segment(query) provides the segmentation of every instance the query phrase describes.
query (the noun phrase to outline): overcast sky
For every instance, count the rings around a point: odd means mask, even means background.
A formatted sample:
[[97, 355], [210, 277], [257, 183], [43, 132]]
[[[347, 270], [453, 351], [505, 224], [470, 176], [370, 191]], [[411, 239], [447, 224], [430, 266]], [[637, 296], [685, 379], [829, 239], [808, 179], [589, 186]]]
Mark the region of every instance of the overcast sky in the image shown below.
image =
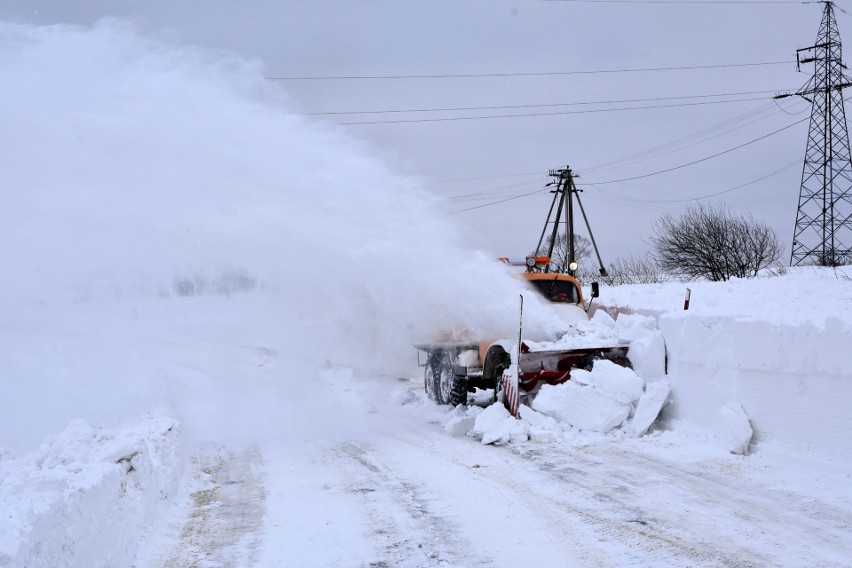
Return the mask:
[[[441, 208], [462, 226], [469, 245], [495, 256], [524, 255], [534, 248], [553, 197], [544, 189], [549, 169], [572, 166], [604, 262], [645, 252], [653, 220], [666, 213], [676, 213], [700, 198], [725, 203], [738, 213], [749, 213], [773, 227], [789, 253], [807, 132], [808, 104], [795, 97], [773, 102], [773, 94], [797, 89], [808, 80], [809, 66], [796, 73], [795, 49], [814, 45], [824, 5], [793, 2], [612, 2], [467, 0], [277, 1], [71, 1], [5, 0], [0, 5], [0, 19], [17, 23], [90, 25], [106, 16], [132, 21], [142, 33], [164, 33], [181, 43], [226, 50], [263, 62], [271, 80], [287, 91], [299, 111], [318, 114], [316, 119], [342, 123], [351, 135], [369, 141], [395, 171], [422, 178], [423, 188], [446, 199]], [[837, 9], [841, 37], [849, 30], [852, 16]]]

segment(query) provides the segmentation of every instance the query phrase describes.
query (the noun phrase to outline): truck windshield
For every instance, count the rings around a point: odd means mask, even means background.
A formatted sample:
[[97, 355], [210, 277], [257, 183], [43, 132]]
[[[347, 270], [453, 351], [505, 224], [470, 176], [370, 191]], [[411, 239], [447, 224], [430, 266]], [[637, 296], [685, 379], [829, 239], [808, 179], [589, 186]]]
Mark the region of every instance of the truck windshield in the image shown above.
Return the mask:
[[579, 301], [579, 294], [576, 286], [572, 281], [558, 280], [546, 280], [535, 280], [530, 282], [540, 294], [546, 299], [552, 302], [577, 304]]

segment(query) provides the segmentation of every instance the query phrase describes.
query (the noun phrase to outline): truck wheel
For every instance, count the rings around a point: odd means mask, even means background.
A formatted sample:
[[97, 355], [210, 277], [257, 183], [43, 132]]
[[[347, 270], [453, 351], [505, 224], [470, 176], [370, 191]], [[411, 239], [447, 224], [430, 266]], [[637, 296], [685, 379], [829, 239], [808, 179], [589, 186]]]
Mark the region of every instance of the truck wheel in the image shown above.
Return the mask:
[[503, 388], [503, 373], [505, 370], [505, 365], [501, 363], [495, 369], [496, 373], [495, 380], [494, 393], [492, 399], [492, 403], [497, 402], [502, 402], [504, 397]]
[[492, 396], [492, 402], [498, 402], [502, 393], [502, 377], [503, 373], [508, 367], [510, 363], [510, 356], [502, 347], [494, 346], [489, 349], [486, 357], [483, 376], [487, 379], [493, 378], [494, 382], [494, 392]]
[[436, 397], [435, 395], [437, 388], [436, 383], [437, 385], [436, 375], [433, 361], [431, 356], [425, 367], [424, 376], [424, 389], [428, 398], [434, 401]]
[[432, 359], [432, 364], [426, 366], [432, 369], [431, 373], [433, 378], [434, 396], [434, 400], [439, 404], [455, 405], [467, 402], [467, 396], [466, 383], [463, 377], [457, 377], [453, 371], [451, 357], [449, 353], [443, 351], [434, 353]]

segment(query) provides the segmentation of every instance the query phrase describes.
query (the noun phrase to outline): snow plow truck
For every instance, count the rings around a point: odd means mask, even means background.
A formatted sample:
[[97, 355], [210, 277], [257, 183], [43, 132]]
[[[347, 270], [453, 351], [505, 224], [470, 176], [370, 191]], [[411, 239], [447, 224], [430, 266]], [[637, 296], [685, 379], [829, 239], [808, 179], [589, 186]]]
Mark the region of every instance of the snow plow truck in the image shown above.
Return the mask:
[[[467, 403], [468, 393], [481, 389], [493, 389], [493, 401], [498, 400], [503, 386], [503, 374], [513, 363], [511, 353], [518, 339], [491, 339], [476, 341], [439, 341], [414, 346], [425, 354], [424, 387], [428, 396], [440, 404], [454, 405]], [[627, 356], [628, 345], [589, 345], [565, 347], [521, 341], [518, 351], [518, 386], [521, 392], [532, 395], [540, 383], [559, 384], [568, 381], [572, 369], [579, 368], [590, 370], [596, 359], [608, 359], [622, 366], [631, 366]], [[527, 271], [518, 275], [547, 301], [562, 320], [569, 326], [589, 320], [580, 282], [574, 277], [564, 273], [546, 272], [551, 260], [547, 257], [531, 256], [522, 261]], [[598, 283], [591, 283], [592, 299], [598, 295]], [[508, 259], [499, 259], [508, 264], [519, 264]]]

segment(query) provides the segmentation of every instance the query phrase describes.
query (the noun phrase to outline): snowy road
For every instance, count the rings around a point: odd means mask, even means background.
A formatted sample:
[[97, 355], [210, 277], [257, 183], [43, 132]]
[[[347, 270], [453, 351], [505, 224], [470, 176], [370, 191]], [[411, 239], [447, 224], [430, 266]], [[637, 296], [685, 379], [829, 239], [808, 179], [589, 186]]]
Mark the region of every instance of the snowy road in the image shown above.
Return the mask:
[[[212, 486], [195, 494], [166, 566], [322, 566], [373, 567], [558, 565], [563, 566], [846, 566], [852, 553], [849, 481], [841, 468], [834, 476], [824, 466], [819, 473], [776, 459], [702, 454], [659, 436], [635, 440], [602, 439], [592, 444], [528, 443], [505, 447], [482, 446], [473, 438], [448, 436], [440, 426], [447, 412], [421, 399], [416, 383], [351, 381], [343, 388], [323, 390], [325, 404], [336, 409], [336, 418], [320, 424], [303, 419], [304, 408], [284, 422], [278, 442], [259, 447], [225, 450], [196, 459], [196, 470], [208, 478]], [[818, 497], [827, 492], [816, 484], [835, 484], [832, 503]]]

